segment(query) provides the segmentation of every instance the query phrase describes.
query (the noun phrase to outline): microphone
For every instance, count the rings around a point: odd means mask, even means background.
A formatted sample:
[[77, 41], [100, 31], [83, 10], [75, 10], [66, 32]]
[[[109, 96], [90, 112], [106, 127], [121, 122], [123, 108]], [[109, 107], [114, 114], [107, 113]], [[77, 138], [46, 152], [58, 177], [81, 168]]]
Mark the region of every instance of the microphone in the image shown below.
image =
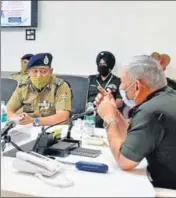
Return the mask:
[[17, 144], [12, 141], [10, 136], [8, 135], [7, 135], [9, 130], [15, 127], [16, 126], [16, 122], [14, 121], [8, 121], [5, 126], [1, 131], [1, 138], [3, 138], [4, 142], [4, 144], [9, 143], [11, 143], [13, 147], [15, 147], [17, 150], [22, 151], [23, 151]]
[[[93, 114], [95, 110], [94, 109], [90, 109], [92, 110], [89, 110], [79, 114], [75, 114], [68, 120], [70, 121], [66, 120], [65, 121], [57, 123], [46, 128], [43, 127], [42, 130], [41, 134], [39, 134], [39, 135], [32, 150], [33, 151], [38, 153], [44, 155], [52, 153], [53, 155], [57, 152], [57, 156], [65, 156], [69, 154], [69, 150], [73, 148], [74, 147], [79, 147], [81, 143], [81, 141], [79, 140], [75, 140], [72, 138], [71, 137], [71, 130], [73, 125], [73, 121], [86, 115], [91, 115]], [[49, 135], [47, 134], [47, 130], [52, 127], [57, 125], [66, 124], [64, 123], [69, 123], [69, 125], [66, 137], [55, 139]]]
[[89, 116], [93, 114], [94, 114], [95, 110], [95, 109], [91, 107], [91, 109], [88, 108], [85, 112], [79, 114], [75, 114], [71, 117], [68, 130], [67, 135], [67, 139], [71, 139], [71, 130], [73, 126], [73, 121], [77, 119], [85, 116]]
[[71, 122], [77, 119], [85, 116], [89, 116], [93, 114], [95, 110], [93, 107], [93, 109], [89, 109], [89, 108], [84, 112], [79, 114], [75, 114], [71, 117], [70, 122]]
[[8, 134], [8, 131], [16, 126], [16, 123], [14, 121], [10, 121], [8, 122], [7, 122], [5, 126], [1, 131], [1, 137], [2, 137]]
[[68, 122], [68, 120], [64, 120], [64, 121], [56, 123], [57, 124], [51, 125], [45, 128], [44, 125], [41, 129], [41, 133], [38, 136], [32, 149], [32, 151], [36, 152], [43, 155], [45, 152], [46, 148], [47, 148], [56, 142], [56, 138], [52, 136], [54, 135], [51, 133], [52, 134], [47, 134], [47, 131], [48, 129], [58, 125], [64, 124]]
[[55, 124], [54, 124], [42, 129], [43, 133], [44, 133], [49, 129], [53, 127], [58, 125], [65, 124], [69, 123], [69, 124], [75, 120], [82, 117], [86, 115], [92, 115], [96, 109], [94, 108], [90, 109], [89, 109], [82, 113], [78, 114], [74, 114], [69, 120], [65, 120], [61, 122], [59, 122]]

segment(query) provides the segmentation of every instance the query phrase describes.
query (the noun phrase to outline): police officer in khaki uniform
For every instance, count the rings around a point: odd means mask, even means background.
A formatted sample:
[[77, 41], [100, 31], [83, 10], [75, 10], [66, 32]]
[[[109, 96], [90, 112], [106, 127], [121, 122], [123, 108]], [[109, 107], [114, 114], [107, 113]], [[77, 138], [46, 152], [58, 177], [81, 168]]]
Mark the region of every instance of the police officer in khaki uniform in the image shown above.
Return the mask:
[[[166, 69], [169, 64], [171, 60], [170, 56], [166, 54], [160, 54], [157, 52], [153, 52], [151, 56], [154, 58], [155, 58], [155, 60], [159, 61], [161, 66], [162, 66], [164, 72], [165, 70], [166, 72]], [[166, 79], [167, 79], [168, 86], [174, 89], [175, 91], [176, 89], [176, 80], [174, 80], [170, 78], [167, 77]]]
[[65, 81], [60, 78], [56, 78], [53, 74], [53, 70], [51, 66], [52, 59], [52, 55], [49, 53], [40, 53], [42, 54], [37, 54], [32, 57], [29, 62], [27, 66], [29, 78], [20, 83], [20, 84], [14, 92], [7, 104], [7, 110], [8, 116], [11, 120], [15, 117], [20, 117], [20, 124], [24, 125], [32, 123], [36, 126], [41, 125], [51, 125], [60, 122], [62, 122], [69, 119], [71, 108], [71, 91], [68, 85]]
[[27, 65], [29, 61], [33, 55], [34, 54], [27, 54], [22, 57], [21, 58], [21, 70], [20, 72], [12, 73], [10, 77], [10, 78], [19, 82], [20, 82], [28, 78], [27, 69]]

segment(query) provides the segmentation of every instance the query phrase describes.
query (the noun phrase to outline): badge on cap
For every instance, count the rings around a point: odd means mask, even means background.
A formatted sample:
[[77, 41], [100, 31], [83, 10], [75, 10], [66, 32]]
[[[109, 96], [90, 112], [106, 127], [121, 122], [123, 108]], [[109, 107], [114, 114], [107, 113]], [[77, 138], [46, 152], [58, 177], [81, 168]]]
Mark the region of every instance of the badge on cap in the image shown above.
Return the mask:
[[49, 59], [48, 59], [47, 55], [46, 55], [43, 62], [44, 62], [45, 66], [46, 65], [49, 63]]
[[102, 57], [104, 54], [103, 52], [99, 54], [101, 54]]

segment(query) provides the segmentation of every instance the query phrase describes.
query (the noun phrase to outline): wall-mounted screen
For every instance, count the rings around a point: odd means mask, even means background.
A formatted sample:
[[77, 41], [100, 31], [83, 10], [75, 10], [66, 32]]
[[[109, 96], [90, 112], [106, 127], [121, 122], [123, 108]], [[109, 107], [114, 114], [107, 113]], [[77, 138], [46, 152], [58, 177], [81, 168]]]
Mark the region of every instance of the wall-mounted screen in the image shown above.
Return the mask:
[[37, 19], [38, 21], [37, 12], [37, 6], [38, 2], [37, 0], [25, 1], [3, 1], [1, 0], [1, 27], [37, 27]]

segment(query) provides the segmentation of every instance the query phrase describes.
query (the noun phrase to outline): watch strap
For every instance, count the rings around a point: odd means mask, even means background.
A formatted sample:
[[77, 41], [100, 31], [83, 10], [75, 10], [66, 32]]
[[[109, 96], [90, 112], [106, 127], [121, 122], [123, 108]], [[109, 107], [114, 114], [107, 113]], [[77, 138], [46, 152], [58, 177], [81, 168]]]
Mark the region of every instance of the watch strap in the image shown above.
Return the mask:
[[117, 122], [117, 119], [115, 117], [111, 117], [113, 118], [104, 119], [104, 124], [103, 125], [106, 130], [107, 130], [110, 124], [114, 122], [118, 123]]

